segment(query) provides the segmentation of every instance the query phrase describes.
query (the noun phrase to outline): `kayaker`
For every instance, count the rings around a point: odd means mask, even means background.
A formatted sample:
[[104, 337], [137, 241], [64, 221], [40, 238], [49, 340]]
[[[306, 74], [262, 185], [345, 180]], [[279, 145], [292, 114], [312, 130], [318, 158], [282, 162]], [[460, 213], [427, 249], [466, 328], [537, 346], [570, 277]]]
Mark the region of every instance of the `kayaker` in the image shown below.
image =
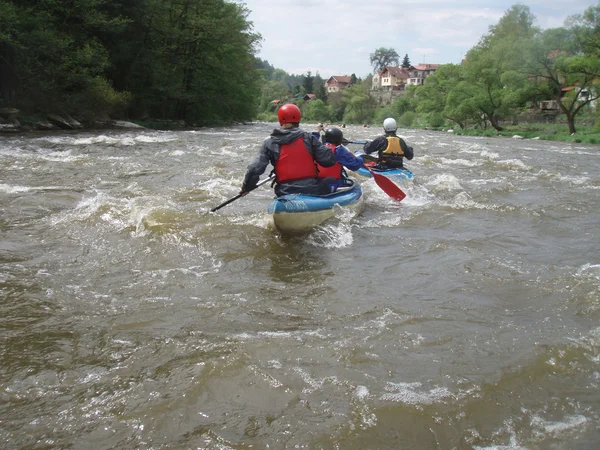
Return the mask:
[[319, 178], [323, 178], [332, 177], [336, 179], [338, 187], [349, 186], [353, 184], [352, 180], [349, 180], [345, 171], [344, 166], [353, 171], [360, 169], [363, 165], [362, 157], [357, 157], [341, 144], [345, 141], [342, 130], [336, 127], [330, 127], [325, 132], [324, 137], [326, 144], [336, 156], [337, 163], [330, 167], [317, 166], [319, 172], [318, 174]]
[[330, 167], [336, 164], [336, 153], [322, 143], [310, 133], [299, 128], [301, 117], [301, 110], [295, 104], [285, 104], [278, 110], [278, 118], [281, 128], [274, 129], [268, 138], [264, 141], [256, 159], [248, 166], [240, 194], [244, 195], [255, 188], [261, 176], [265, 171], [269, 163], [274, 167], [275, 179], [275, 193], [278, 197], [290, 194], [324, 195], [330, 193], [337, 185], [335, 178], [318, 178], [317, 163], [324, 167]]
[[362, 150], [368, 155], [377, 152], [377, 167], [382, 169], [403, 168], [403, 159], [412, 160], [414, 155], [413, 148], [407, 145], [404, 140], [396, 135], [397, 127], [395, 119], [391, 118], [386, 118], [383, 123], [384, 135], [378, 137], [371, 141], [367, 141]]

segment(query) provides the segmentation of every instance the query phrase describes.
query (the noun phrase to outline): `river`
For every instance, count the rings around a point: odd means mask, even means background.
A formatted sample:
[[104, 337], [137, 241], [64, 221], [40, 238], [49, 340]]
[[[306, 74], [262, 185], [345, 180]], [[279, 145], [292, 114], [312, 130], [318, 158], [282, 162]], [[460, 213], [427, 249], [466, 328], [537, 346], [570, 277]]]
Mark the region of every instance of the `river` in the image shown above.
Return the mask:
[[[129, 130], [35, 133], [0, 138], [0, 448], [148, 449], [169, 448], [234, 449], [588, 449], [600, 447], [600, 146], [545, 141], [455, 136], [450, 133], [410, 130], [401, 133], [415, 150], [415, 158], [407, 164], [416, 177], [399, 185], [408, 197], [396, 204], [371, 180], [363, 179], [365, 209], [358, 217], [339, 216], [304, 236], [284, 237], [271, 227], [266, 209], [274, 193], [267, 184], [212, 214], [208, 210], [238, 193], [246, 167], [274, 124], [250, 124], [188, 131]], [[374, 138], [382, 130], [349, 126], [344, 136], [356, 141]]]

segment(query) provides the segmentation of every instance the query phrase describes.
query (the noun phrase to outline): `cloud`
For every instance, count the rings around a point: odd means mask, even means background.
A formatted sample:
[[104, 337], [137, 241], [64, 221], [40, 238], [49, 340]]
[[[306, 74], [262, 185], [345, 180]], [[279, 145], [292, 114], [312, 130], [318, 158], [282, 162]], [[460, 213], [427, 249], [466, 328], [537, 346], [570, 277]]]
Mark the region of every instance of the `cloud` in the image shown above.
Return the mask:
[[[269, 61], [269, 63], [290, 73], [302, 74], [310, 70], [326, 78], [332, 75], [355, 74], [362, 77], [372, 72], [368, 56], [376, 49], [381, 47], [394, 48], [401, 57], [408, 53], [411, 62], [416, 63], [425, 56], [428, 63], [458, 63], [464, 56], [515, 3], [508, 0], [498, 0], [490, 6], [490, 2], [481, 0], [404, 0], [400, 2], [393, 0], [300, 0], [294, 1], [248, 0], [244, 3], [250, 11], [249, 20], [253, 21], [255, 28], [264, 38], [258, 56]], [[528, 5], [538, 21], [537, 25], [543, 28], [562, 26], [565, 18], [569, 15], [583, 13], [586, 8], [595, 4], [584, 0], [529, 0]]]

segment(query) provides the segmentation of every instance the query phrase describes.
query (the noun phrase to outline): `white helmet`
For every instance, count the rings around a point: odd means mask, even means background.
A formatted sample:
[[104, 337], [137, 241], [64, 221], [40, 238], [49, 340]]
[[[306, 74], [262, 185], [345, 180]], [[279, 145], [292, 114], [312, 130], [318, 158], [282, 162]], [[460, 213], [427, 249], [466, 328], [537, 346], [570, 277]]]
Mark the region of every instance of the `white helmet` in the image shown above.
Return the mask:
[[397, 124], [394, 118], [386, 118], [383, 123], [383, 127], [386, 132], [392, 132], [397, 130]]

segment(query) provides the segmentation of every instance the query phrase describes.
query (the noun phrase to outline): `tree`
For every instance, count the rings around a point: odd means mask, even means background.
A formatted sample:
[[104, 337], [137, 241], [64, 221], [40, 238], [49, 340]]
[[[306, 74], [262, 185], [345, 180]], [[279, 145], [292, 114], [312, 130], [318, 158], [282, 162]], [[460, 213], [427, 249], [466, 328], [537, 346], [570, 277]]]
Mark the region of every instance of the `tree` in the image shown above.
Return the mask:
[[405, 55], [402, 62], [401, 67], [406, 68], [412, 67], [409, 59], [408, 54], [405, 54]]
[[576, 132], [575, 119], [578, 114], [586, 105], [600, 97], [600, 92], [597, 81], [600, 77], [600, 60], [592, 56], [585, 56], [584, 50], [581, 46], [582, 40], [577, 38], [577, 33], [585, 30], [572, 31], [564, 28], [545, 30], [541, 35], [530, 40], [526, 56], [527, 63], [523, 69], [532, 82], [533, 89], [539, 94], [556, 100], [560, 109], [565, 114], [570, 134]]
[[302, 85], [306, 94], [312, 94], [313, 92], [313, 86], [314, 78], [311, 73], [311, 71], [307, 71], [306, 75], [303, 75], [303, 78]]
[[319, 99], [326, 101], [327, 97], [327, 94], [325, 86], [325, 80], [320, 76], [318, 72], [317, 72], [314, 78], [313, 83], [313, 89], [312, 91], [316, 96]]
[[490, 27], [490, 32], [480, 40], [479, 44], [468, 52], [465, 61], [465, 82], [456, 87], [461, 90], [453, 95], [453, 99], [460, 99], [460, 110], [464, 112], [476, 111], [498, 131], [502, 130], [499, 121], [500, 117], [510, 114], [517, 107], [524, 103], [529, 94], [529, 87], [523, 74], [516, 71], [520, 69], [519, 59], [522, 52], [523, 43], [538, 31], [533, 25], [535, 19], [527, 6], [515, 5], [505, 13], [498, 24]]
[[325, 122], [329, 122], [331, 119], [331, 110], [322, 100], [318, 99], [307, 102], [303, 108], [302, 114], [304, 120], [308, 121]]
[[584, 11], [583, 15], [575, 15], [568, 18], [565, 24], [566, 28], [572, 32], [578, 46], [585, 55], [600, 57], [600, 1], [597, 6], [591, 6]]
[[346, 103], [343, 120], [349, 123], [362, 124], [370, 122], [374, 113], [376, 104], [374, 99], [369, 94], [369, 90], [367, 85], [363, 83], [349, 85], [343, 92], [343, 96]]
[[468, 87], [462, 85], [466, 78], [465, 67], [461, 65], [446, 64], [439, 67], [434, 73], [427, 77], [423, 85], [418, 87], [416, 94], [418, 101], [417, 111], [421, 113], [432, 114], [440, 114], [447, 120], [453, 121], [462, 129], [466, 127], [466, 122], [470, 119], [477, 119], [477, 112], [475, 108], [467, 107], [465, 102], [469, 99], [466, 94], [461, 96], [460, 93], [465, 93], [464, 87]]
[[370, 63], [374, 68], [374, 72], [384, 70], [386, 66], [399, 66], [399, 55], [394, 49], [381, 47], [374, 52], [370, 54]]
[[264, 111], [271, 107], [271, 101], [276, 100], [284, 100], [288, 98], [290, 94], [287, 86], [284, 82], [280, 81], [266, 81], [263, 85], [261, 91], [260, 105], [259, 110]]

